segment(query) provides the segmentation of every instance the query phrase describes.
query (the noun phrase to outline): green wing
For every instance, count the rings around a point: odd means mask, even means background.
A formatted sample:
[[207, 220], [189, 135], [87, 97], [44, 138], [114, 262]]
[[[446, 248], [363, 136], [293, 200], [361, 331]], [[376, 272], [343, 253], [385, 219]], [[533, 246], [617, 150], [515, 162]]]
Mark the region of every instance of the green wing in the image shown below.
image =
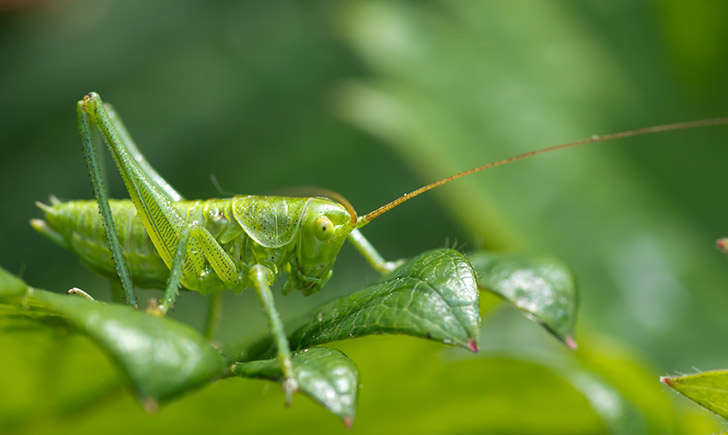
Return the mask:
[[233, 199], [233, 216], [249, 237], [261, 245], [268, 248], [276, 248], [281, 247], [291, 242], [297, 233], [303, 213], [310, 198], [304, 198], [268, 196], [241, 196]]

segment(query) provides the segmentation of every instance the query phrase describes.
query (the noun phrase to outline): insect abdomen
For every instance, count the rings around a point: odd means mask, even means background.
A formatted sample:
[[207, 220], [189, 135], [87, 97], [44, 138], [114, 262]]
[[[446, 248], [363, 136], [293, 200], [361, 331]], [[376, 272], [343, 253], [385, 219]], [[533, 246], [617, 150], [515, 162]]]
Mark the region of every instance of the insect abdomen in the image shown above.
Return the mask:
[[[200, 275], [183, 284], [186, 288], [204, 293], [213, 290], [229, 289], [239, 291], [249, 286], [245, 272], [251, 263], [262, 263], [275, 271], [286, 262], [294, 246], [292, 240], [280, 247], [263, 247], [250, 238], [234, 216], [233, 207], [234, 199], [212, 199], [202, 201], [179, 201], [174, 204], [185, 221], [203, 226], [221, 246], [236, 264], [243, 279], [232, 288], [215, 278], [211, 265], [206, 262]], [[31, 221], [32, 226], [42, 234], [63, 247], [72, 251], [86, 264], [95, 270], [112, 278], [116, 278], [116, 271], [108, 245], [105, 231], [96, 201], [82, 200], [47, 205], [37, 204], [45, 213], [45, 221], [37, 220]], [[124, 257], [135, 284], [145, 287], [164, 288], [169, 274], [168, 268], [160, 257], [147, 233], [134, 205], [130, 200], [111, 200], [109, 203]], [[294, 218], [284, 215], [261, 220], [279, 222]], [[249, 202], [259, 200], [265, 202], [265, 198], [251, 197], [238, 197]], [[291, 198], [292, 201], [303, 201], [298, 198]]]
[[[51, 205], [38, 204], [45, 213], [45, 222], [33, 222], [34, 228], [55, 242], [74, 252], [83, 262], [95, 270], [111, 277], [116, 277], [116, 272], [108, 245], [102, 221], [95, 201], [72, 201]], [[123, 253], [134, 282], [142, 286], [157, 287], [163, 286], [168, 276], [169, 271], [157, 253], [143, 226], [131, 201], [125, 200], [111, 200], [110, 205]]]

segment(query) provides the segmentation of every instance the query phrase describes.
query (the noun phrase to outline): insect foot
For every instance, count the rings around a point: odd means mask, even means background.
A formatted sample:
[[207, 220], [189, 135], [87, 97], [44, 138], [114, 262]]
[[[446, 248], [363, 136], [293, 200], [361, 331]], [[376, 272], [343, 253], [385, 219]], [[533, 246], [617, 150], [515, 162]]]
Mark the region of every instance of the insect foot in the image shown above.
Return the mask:
[[282, 388], [284, 392], [285, 396], [285, 403], [286, 407], [290, 406], [292, 401], [292, 397], [298, 390], [298, 383], [295, 378], [291, 377], [285, 377], [282, 383]]
[[95, 92], [89, 92], [82, 97], [82, 99], [84, 103], [88, 103], [99, 98], [99, 95]]
[[392, 261], [387, 261], [385, 264], [386, 268], [390, 273], [406, 262], [406, 259], [398, 259], [400, 260]]
[[75, 287], [70, 289], [66, 292], [69, 294], [78, 295], [92, 301], [96, 300], [89, 294], [83, 290]]
[[161, 308], [156, 298], [151, 298], [148, 302], [146, 310], [147, 313], [150, 314], [160, 317], [163, 317], [165, 313], [164, 312]]

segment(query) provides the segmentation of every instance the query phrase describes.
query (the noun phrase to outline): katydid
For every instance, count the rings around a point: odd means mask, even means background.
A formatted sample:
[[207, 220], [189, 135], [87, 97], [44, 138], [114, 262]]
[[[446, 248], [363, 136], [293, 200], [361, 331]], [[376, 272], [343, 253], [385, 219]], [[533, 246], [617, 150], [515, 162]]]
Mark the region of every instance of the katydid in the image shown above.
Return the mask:
[[[186, 289], [216, 295], [222, 290], [240, 291], [254, 286], [269, 322], [284, 377], [283, 386], [288, 402], [297, 386], [292, 369], [288, 342], [274, 303], [271, 287], [281, 271], [288, 272], [282, 293], [299, 290], [308, 295], [320, 290], [330, 278], [336, 257], [347, 238], [373, 268], [383, 274], [392, 271], [398, 263], [385, 260], [358, 230], [398, 205], [429, 190], [459, 178], [490, 168], [556, 150], [615, 139], [674, 130], [728, 124], [728, 118], [722, 118], [656, 126], [601, 136], [529, 152], [467, 170], [419, 188], [361, 217], [347, 201], [335, 194], [324, 197], [238, 196], [226, 199], [186, 200], [154, 170], [140, 152], [118, 116], [97, 94], [92, 92], [77, 102], [78, 127], [96, 200], [60, 202], [52, 198], [50, 205], [37, 203], [45, 213], [45, 220], [33, 219], [31, 225], [43, 235], [78, 255], [82, 261], [101, 273], [119, 278], [128, 304], [137, 305], [131, 278], [138, 284], [165, 289], [161, 304], [149, 308], [152, 313], [164, 316], [174, 304], [180, 284]], [[99, 152], [104, 143], [108, 148], [132, 200], [109, 200]]]

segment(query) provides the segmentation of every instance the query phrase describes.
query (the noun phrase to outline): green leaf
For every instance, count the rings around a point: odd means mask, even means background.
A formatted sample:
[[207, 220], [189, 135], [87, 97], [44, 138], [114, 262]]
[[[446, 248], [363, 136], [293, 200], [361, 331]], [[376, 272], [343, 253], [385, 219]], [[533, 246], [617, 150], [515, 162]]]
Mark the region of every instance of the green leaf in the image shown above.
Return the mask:
[[5, 269], [0, 268], [0, 299], [10, 299], [24, 296], [26, 294], [28, 287], [23, 281], [4, 270]]
[[303, 325], [291, 334], [291, 346], [300, 349], [327, 342], [377, 333], [400, 333], [442, 342], [476, 350], [480, 327], [479, 298], [474, 271], [463, 255], [454, 250], [440, 249], [425, 252], [408, 261], [380, 281], [362, 290], [318, 307]]
[[685, 376], [667, 377], [661, 377], [659, 380], [693, 401], [723, 417], [728, 419], [728, 370], [713, 370]]
[[[323, 348], [313, 348], [295, 352], [292, 356], [293, 368], [301, 391], [343, 419], [348, 428], [352, 425], [356, 407], [359, 380], [356, 365], [344, 354], [338, 350]], [[259, 378], [280, 381], [282, 377], [279, 359], [272, 359], [239, 363], [235, 363], [232, 368], [232, 373], [238, 376], [252, 378]]]
[[[362, 290], [319, 306], [301, 320], [303, 324], [289, 335], [289, 341], [292, 349], [302, 349], [324, 343], [372, 334], [394, 333], [410, 335], [464, 347], [476, 351], [480, 325], [479, 298], [474, 271], [463, 255], [454, 250], [440, 249], [425, 252], [403, 264], [389, 275]], [[270, 337], [265, 337], [242, 354], [245, 360], [255, 359], [262, 355], [269, 355], [273, 349]]]
[[[24, 309], [15, 308], [15, 313], [8, 314], [33, 319], [48, 313], [58, 316], [63, 321], [89, 337], [111, 357], [125, 373], [142, 402], [153, 410], [158, 401], [168, 399], [206, 383], [222, 374], [225, 367], [222, 355], [194, 329], [169, 319], [158, 317], [134, 310], [130, 307], [92, 301], [79, 296], [61, 295], [25, 286]], [[18, 280], [0, 268], [0, 303], [10, 294], [17, 296]], [[5, 283], [11, 283], [13, 292], [6, 291]]]
[[568, 268], [556, 259], [531, 257], [519, 254], [498, 254], [481, 251], [470, 255], [469, 258], [476, 272], [479, 287], [496, 294], [513, 304], [529, 318], [537, 322], [570, 347], [575, 348], [576, 344], [573, 338], [577, 304], [577, 293], [573, 277]]

